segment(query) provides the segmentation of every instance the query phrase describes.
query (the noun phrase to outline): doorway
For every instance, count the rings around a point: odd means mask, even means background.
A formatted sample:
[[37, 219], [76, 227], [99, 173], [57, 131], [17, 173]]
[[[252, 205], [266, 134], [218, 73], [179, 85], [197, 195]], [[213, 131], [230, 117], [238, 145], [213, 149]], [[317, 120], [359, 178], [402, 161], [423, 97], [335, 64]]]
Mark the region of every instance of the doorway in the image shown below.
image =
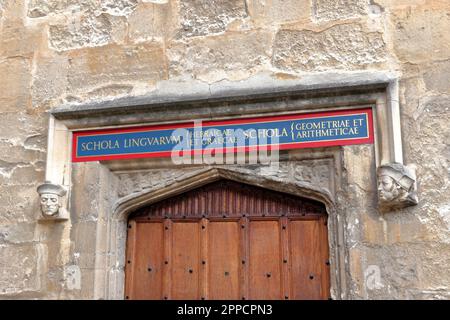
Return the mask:
[[137, 210], [129, 216], [125, 276], [125, 295], [127, 299], [321, 299], [330, 298], [330, 286], [327, 217], [325, 206], [319, 202], [258, 187], [227, 180], [220, 180]]

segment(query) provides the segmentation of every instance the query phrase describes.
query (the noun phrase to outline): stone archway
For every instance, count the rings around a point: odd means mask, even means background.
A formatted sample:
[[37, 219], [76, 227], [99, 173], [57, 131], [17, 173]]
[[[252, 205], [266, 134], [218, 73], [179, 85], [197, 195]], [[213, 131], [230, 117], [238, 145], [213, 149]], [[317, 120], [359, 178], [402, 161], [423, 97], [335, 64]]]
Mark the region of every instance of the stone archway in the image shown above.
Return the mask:
[[[245, 173], [235, 168], [208, 168], [198, 170], [188, 178], [160, 188], [153, 188], [128, 195], [118, 200], [114, 206], [113, 213], [107, 221], [106, 232], [102, 238], [98, 240], [97, 245], [106, 243], [109, 254], [107, 259], [102, 260], [102, 264], [97, 265], [99, 271], [96, 277], [96, 286], [99, 290], [97, 294], [112, 299], [123, 299], [124, 286], [125, 282], [124, 275], [125, 256], [127, 223], [129, 214], [137, 209], [197, 188], [209, 183], [223, 179], [239, 182], [321, 202], [325, 205], [328, 215], [328, 237], [330, 256], [331, 270], [342, 270], [339, 266], [343, 252], [338, 252], [337, 246], [339, 234], [334, 204], [331, 194], [326, 189], [304, 182], [290, 183], [262, 175]], [[339, 285], [341, 271], [331, 272], [331, 291], [335, 297], [340, 291]]]

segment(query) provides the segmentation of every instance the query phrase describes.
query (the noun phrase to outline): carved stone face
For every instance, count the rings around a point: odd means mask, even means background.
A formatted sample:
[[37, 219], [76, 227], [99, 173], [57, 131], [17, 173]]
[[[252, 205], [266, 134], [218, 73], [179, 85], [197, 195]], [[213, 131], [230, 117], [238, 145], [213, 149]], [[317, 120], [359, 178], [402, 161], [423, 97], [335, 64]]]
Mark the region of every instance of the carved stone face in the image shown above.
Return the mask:
[[43, 215], [48, 216], [53, 216], [58, 214], [60, 206], [59, 199], [58, 195], [52, 194], [41, 194], [40, 198], [41, 208]]
[[399, 193], [399, 191], [395, 182], [394, 179], [389, 176], [383, 174], [379, 180], [378, 187], [379, 195], [381, 199], [386, 201], [390, 201], [398, 197]]

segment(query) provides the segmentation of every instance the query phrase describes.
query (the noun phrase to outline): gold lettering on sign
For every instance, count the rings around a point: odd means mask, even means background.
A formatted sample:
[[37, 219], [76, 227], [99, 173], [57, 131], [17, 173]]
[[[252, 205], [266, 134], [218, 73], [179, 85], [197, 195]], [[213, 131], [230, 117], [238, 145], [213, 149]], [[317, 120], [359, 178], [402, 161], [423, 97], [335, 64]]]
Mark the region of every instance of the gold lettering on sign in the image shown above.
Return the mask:
[[105, 150], [109, 150], [119, 148], [119, 142], [116, 140], [100, 140], [102, 141], [89, 142], [85, 142], [81, 143], [81, 147], [82, 151], [90, 151]]
[[[317, 122], [299, 122], [291, 124], [292, 135], [292, 139], [299, 139], [312, 138], [323, 137], [346, 136], [352, 136], [360, 134], [360, 129], [363, 124], [363, 119], [354, 119], [352, 123], [348, 118], [344, 120], [324, 120]], [[294, 129], [296, 131], [294, 134]]]
[[157, 145], [175, 144], [180, 143], [181, 137], [182, 136], [176, 136], [170, 135], [172, 136], [153, 137], [133, 138], [125, 139], [124, 142], [124, 148], [143, 147]]

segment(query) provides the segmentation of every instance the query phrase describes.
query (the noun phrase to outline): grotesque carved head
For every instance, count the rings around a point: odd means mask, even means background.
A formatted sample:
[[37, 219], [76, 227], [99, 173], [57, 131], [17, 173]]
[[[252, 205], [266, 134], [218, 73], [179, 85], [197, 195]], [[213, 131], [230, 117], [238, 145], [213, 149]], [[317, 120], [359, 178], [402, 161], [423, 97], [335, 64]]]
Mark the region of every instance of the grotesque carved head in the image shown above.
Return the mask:
[[381, 175], [379, 178], [378, 185], [378, 189], [380, 198], [385, 201], [391, 201], [399, 196], [399, 187], [395, 180], [390, 176], [388, 175]]
[[47, 182], [39, 186], [37, 190], [40, 195], [40, 202], [41, 210], [42, 214], [46, 217], [52, 217], [57, 216], [62, 205], [61, 202], [61, 197], [65, 195], [66, 191], [60, 186]]
[[407, 167], [398, 163], [391, 163], [379, 167], [377, 172], [378, 180], [378, 189], [380, 204], [382, 207], [389, 208], [400, 207], [405, 204], [416, 204], [417, 202], [414, 185], [415, 181], [415, 174]]
[[41, 210], [43, 215], [46, 216], [53, 216], [57, 215], [61, 206], [59, 198], [59, 196], [54, 194], [49, 193], [47, 194], [41, 194], [40, 196]]

